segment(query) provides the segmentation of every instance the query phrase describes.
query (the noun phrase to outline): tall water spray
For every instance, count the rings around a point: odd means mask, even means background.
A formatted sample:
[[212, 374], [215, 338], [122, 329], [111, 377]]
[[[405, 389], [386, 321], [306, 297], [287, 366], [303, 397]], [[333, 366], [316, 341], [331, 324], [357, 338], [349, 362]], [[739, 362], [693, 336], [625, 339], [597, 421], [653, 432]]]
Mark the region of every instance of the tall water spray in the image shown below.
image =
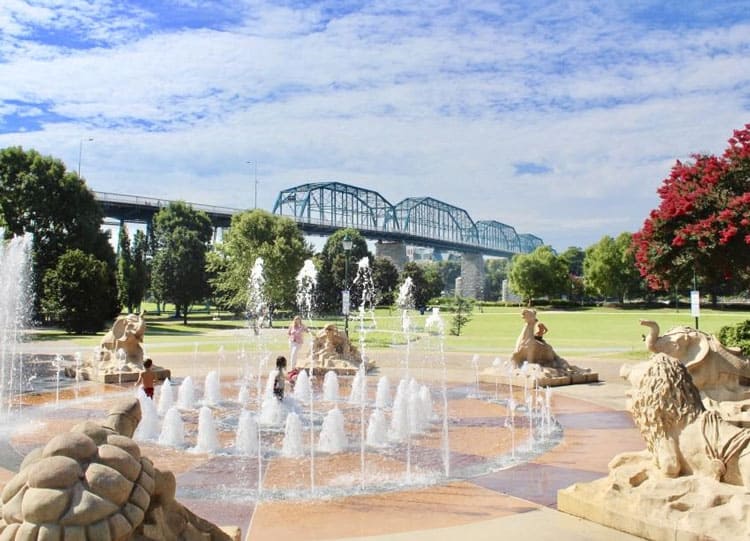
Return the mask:
[[318, 273], [311, 259], [306, 259], [302, 268], [297, 275], [296, 280], [297, 285], [296, 294], [296, 302], [301, 314], [302, 318], [307, 320], [311, 320], [314, 307], [314, 297], [317, 284], [317, 277]]
[[[367, 355], [365, 351], [366, 339], [365, 317], [368, 313], [372, 328], [375, 326], [374, 310], [375, 306], [375, 288], [368, 257], [364, 257], [359, 260], [357, 273], [353, 285], [359, 290], [360, 302], [358, 311], [359, 327], [359, 341], [360, 353], [362, 361], [358, 371], [357, 377], [361, 377], [358, 387], [360, 411], [360, 488], [365, 489], [365, 473], [366, 469], [365, 452], [366, 435], [365, 414], [367, 381], [366, 376]], [[353, 383], [353, 394], [355, 385]]]
[[[28, 322], [33, 297], [31, 289], [31, 256], [32, 236], [28, 234], [21, 237], [15, 237], [7, 242], [0, 240], [0, 412], [4, 410], [10, 415], [12, 409], [14, 392], [20, 393], [23, 388], [23, 365], [19, 347], [22, 335], [22, 330]], [[0, 229], [1, 240], [4, 230]]]
[[248, 279], [246, 310], [249, 324], [253, 327], [255, 334], [258, 334], [261, 326], [262, 318], [266, 311], [267, 305], [264, 292], [265, 288], [264, 261], [262, 257], [257, 257], [252, 268], [251, 273]]

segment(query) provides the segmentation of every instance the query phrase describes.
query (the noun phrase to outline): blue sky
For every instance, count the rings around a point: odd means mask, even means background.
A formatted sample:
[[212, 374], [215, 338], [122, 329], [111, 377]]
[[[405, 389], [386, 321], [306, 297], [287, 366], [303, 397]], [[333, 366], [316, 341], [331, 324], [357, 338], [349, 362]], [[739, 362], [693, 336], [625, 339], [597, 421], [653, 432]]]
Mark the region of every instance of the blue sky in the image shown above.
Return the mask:
[[270, 210], [280, 190], [307, 182], [333, 180], [377, 190], [392, 203], [411, 196], [430, 196], [467, 210], [475, 220], [497, 220], [541, 237], [559, 251], [573, 245], [586, 248], [604, 236], [637, 230], [658, 201], [656, 191], [674, 162], [696, 152], [721, 152], [733, 130], [750, 122], [750, 0], [734, 1], [449, 1], [211, 1], [5, 0], [0, 3], [0, 147], [19, 145], [58, 157], [75, 171], [81, 148], [81, 172], [91, 189], [248, 209], [254, 205], [253, 164], [257, 163], [259, 206]]

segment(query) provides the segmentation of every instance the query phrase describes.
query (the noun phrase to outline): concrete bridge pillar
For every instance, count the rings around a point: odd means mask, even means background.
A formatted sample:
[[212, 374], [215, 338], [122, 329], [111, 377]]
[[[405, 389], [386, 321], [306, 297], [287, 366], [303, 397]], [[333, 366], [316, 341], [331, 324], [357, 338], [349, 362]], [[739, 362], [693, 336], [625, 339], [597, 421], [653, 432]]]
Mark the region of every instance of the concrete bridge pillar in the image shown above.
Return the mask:
[[378, 257], [389, 258], [399, 271], [400, 272], [403, 270], [407, 260], [406, 244], [402, 242], [394, 242], [382, 241], [378, 240], [375, 245], [376, 249], [375, 256]]
[[484, 287], [484, 261], [481, 253], [463, 253], [461, 259], [461, 288], [460, 295], [469, 298], [479, 299]]

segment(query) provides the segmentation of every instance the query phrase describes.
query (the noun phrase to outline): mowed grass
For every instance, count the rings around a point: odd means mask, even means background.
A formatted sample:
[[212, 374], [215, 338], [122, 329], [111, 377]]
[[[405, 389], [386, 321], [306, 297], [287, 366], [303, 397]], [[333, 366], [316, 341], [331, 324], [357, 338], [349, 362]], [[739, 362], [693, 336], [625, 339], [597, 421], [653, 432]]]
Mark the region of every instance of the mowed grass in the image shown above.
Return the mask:
[[[601, 357], [647, 358], [647, 353], [642, 338], [648, 329], [639, 324], [640, 319], [656, 320], [663, 332], [677, 325], [696, 326], [689, 309], [664, 308], [644, 310], [602, 307], [571, 310], [538, 310], [538, 317], [549, 329], [546, 339], [561, 355]], [[257, 348], [286, 349], [286, 320], [274, 321], [274, 329], [262, 329], [260, 340], [254, 336], [246, 321], [223, 313], [218, 321], [213, 313], [191, 314], [188, 326], [167, 314], [155, 315], [147, 314], [147, 330], [145, 342], [147, 349], [175, 352], [214, 351], [223, 346], [228, 351], [251, 350]], [[462, 330], [460, 336], [451, 336], [449, 331], [453, 315], [448, 312], [440, 313], [445, 329], [445, 351], [472, 352], [505, 356], [512, 351], [523, 326], [520, 307], [503, 308], [493, 307], [480, 310], [475, 308], [470, 321]], [[357, 345], [362, 331], [368, 348], [401, 347], [406, 343], [407, 336], [402, 330], [402, 311], [394, 309], [377, 309], [373, 319], [369, 313], [361, 322], [357, 313], [349, 319], [350, 338]], [[750, 311], [725, 311], [702, 308], [698, 328], [716, 335], [721, 327], [750, 319]], [[98, 345], [104, 333], [80, 336], [68, 335], [58, 330], [46, 329], [32, 333], [31, 340], [64, 340], [85, 350]], [[430, 312], [421, 315], [415, 311], [408, 311], [413, 330], [408, 339], [419, 342], [425, 339], [424, 328]], [[305, 322], [314, 332], [330, 322], [344, 328], [343, 317], [314, 318]]]

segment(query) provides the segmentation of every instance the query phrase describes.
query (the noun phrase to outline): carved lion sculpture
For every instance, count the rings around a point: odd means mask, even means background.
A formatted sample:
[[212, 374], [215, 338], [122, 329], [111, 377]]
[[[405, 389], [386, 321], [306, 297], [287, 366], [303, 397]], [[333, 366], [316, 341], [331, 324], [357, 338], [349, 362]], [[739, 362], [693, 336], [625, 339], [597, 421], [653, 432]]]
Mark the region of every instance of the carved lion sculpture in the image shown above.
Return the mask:
[[646, 345], [650, 352], [667, 354], [684, 364], [691, 375], [694, 383], [700, 391], [710, 398], [717, 401], [749, 398], [748, 388], [744, 387], [750, 380], [750, 361], [724, 346], [713, 336], [701, 331], [685, 326], [676, 327], [659, 337], [659, 326], [655, 321], [641, 320], [640, 324], [649, 328], [649, 332], [645, 339]]
[[231, 537], [214, 525], [195, 515], [175, 500], [176, 481], [173, 474], [156, 469], [151, 460], [141, 455], [140, 448], [131, 438], [142, 415], [138, 399], [130, 398], [117, 404], [102, 425], [88, 420], [76, 426], [69, 432], [55, 436], [46, 445], [29, 453], [21, 465], [20, 470], [7, 484], [2, 492], [2, 514], [0, 518], [0, 540], [39, 541], [50, 539], [73, 539], [83, 541], [178, 541], [231, 541]]
[[[719, 481], [750, 488], [750, 430], [739, 428], [722, 420], [717, 412], [705, 410], [698, 390], [685, 366], [666, 354], [655, 354], [644, 372], [631, 372], [629, 379], [633, 387], [630, 393], [629, 408], [657, 468], [668, 477], [693, 474], [707, 476]], [[609, 467], [614, 467], [627, 460], [628, 453], [615, 458]]]

